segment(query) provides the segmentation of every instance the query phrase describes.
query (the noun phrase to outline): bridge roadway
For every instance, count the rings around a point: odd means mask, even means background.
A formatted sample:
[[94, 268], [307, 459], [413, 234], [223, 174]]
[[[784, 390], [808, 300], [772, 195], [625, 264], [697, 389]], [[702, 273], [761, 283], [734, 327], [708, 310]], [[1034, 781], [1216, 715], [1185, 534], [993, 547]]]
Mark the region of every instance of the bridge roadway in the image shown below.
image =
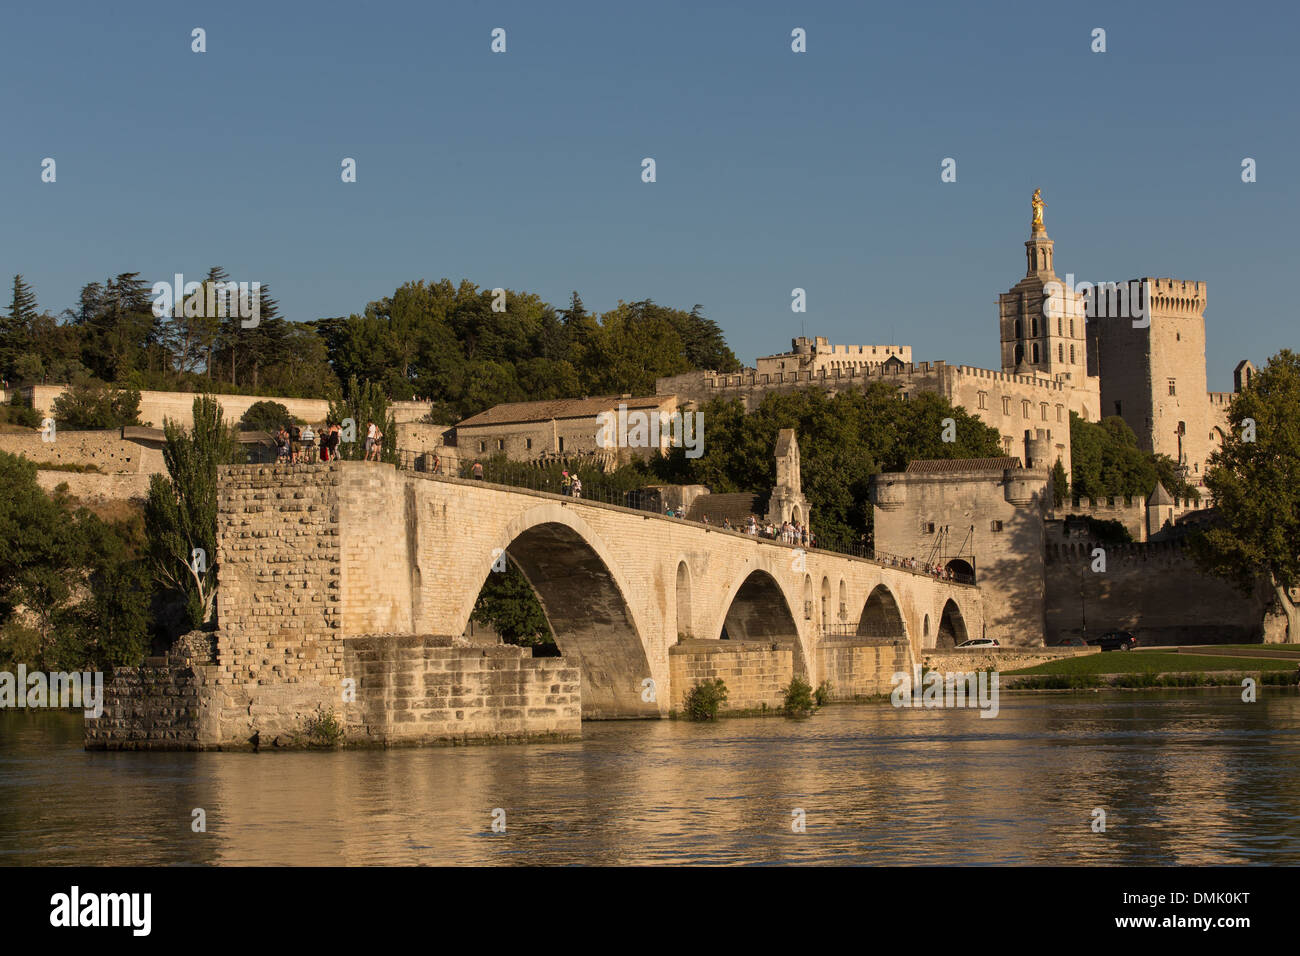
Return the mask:
[[[341, 547], [341, 638], [372, 634], [462, 634], [485, 580], [504, 553], [534, 587], [563, 657], [576, 660], [581, 670], [583, 719], [656, 716], [666, 713], [670, 699], [669, 650], [681, 637], [781, 642], [792, 646], [795, 671], [815, 686], [822, 676], [822, 644], [844, 634], [908, 640], [914, 652], [982, 635], [983, 603], [979, 588], [835, 552], [808, 550], [707, 525], [595, 501], [465, 479], [400, 470], [383, 463], [341, 462], [327, 467], [338, 470], [337, 523]], [[643, 699], [646, 677], [655, 680], [655, 701]]]

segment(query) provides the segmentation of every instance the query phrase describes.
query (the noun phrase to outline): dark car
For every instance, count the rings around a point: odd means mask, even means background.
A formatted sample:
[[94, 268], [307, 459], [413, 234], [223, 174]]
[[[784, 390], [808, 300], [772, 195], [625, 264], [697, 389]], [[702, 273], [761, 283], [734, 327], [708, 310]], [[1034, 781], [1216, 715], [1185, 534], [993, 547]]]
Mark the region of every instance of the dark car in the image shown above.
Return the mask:
[[1059, 647], [1083, 647], [1088, 645], [1082, 637], [1066, 637], [1061, 640], [1054, 646]]
[[1100, 647], [1102, 651], [1119, 650], [1129, 650], [1137, 645], [1137, 639], [1128, 631], [1110, 631], [1097, 638], [1087, 641], [1089, 645]]

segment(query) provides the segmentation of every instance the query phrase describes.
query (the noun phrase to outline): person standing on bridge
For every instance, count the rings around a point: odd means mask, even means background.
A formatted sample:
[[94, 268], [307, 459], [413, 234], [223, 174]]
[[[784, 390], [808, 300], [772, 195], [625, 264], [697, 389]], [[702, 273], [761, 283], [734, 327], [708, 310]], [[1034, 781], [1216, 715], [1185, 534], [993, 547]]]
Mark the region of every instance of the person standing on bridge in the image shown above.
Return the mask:
[[472, 468], [472, 473], [474, 480], [482, 481], [484, 477], [484, 471], [481, 462], [477, 461], [476, 460]]
[[573, 498], [581, 498], [582, 494], [582, 484], [580, 478], [575, 474], [572, 479], [571, 494]]
[[572, 492], [573, 479], [565, 469], [562, 473], [562, 477], [560, 485], [562, 495], [566, 496], [570, 496]]

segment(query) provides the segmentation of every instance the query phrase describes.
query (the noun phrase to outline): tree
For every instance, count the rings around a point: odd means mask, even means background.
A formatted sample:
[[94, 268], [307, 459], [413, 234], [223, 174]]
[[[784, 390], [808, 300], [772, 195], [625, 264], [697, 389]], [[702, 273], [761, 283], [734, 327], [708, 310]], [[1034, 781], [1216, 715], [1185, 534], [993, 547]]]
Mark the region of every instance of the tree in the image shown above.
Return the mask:
[[389, 400], [380, 387], [368, 381], [359, 383], [355, 376], [349, 379], [343, 398], [339, 401], [330, 403], [328, 416], [330, 421], [344, 424], [346, 419], [351, 419], [356, 440], [340, 443], [340, 456], [345, 460], [363, 460], [365, 451], [364, 443], [368, 421], [377, 424], [383, 434], [381, 441], [381, 459], [389, 462], [396, 460], [396, 423], [389, 407]]
[[255, 431], [264, 431], [274, 433], [282, 426], [289, 424], [292, 418], [286, 406], [277, 402], [264, 400], [253, 403], [240, 419], [240, 428]]
[[35, 465], [16, 456], [0, 452], [0, 484], [6, 491], [0, 498], [0, 625], [5, 639], [0, 641], [0, 659], [8, 664], [21, 663], [43, 670], [74, 670], [138, 663], [143, 656], [148, 624], [149, 590], [134, 555], [134, 536], [129, 523], [106, 523], [58, 491], [51, 498], [37, 485]]
[[1067, 477], [1061, 460], [1058, 458], [1052, 470], [1052, 483], [1054, 507], [1060, 508], [1069, 494], [1069, 486]]
[[152, 475], [145, 511], [145, 521], [149, 558], [155, 581], [165, 589], [184, 596], [191, 627], [198, 627], [212, 618], [217, 580], [216, 551], [217, 467], [231, 462], [235, 455], [235, 440], [223, 417], [221, 407], [211, 395], [196, 396], [193, 405], [193, 427], [188, 431], [173, 420], [165, 419], [163, 457], [169, 476]]
[[1200, 566], [1247, 589], [1262, 575], [1268, 582], [1287, 621], [1287, 643], [1300, 643], [1300, 616], [1290, 591], [1300, 585], [1300, 354], [1284, 349], [1272, 358], [1232, 400], [1228, 413], [1230, 428], [1219, 451], [1212, 455], [1205, 481], [1213, 497], [1217, 523], [1192, 539], [1192, 550]]
[[30, 327], [37, 314], [37, 305], [35, 293], [20, 275], [14, 275], [13, 288], [8, 315], [0, 317], [0, 379], [13, 379], [18, 360], [28, 352]]
[[138, 389], [110, 387], [94, 379], [82, 378], [74, 383], [54, 401], [53, 416], [61, 426], [71, 429], [107, 429], [139, 424], [139, 414], [141, 395]]
[[1184, 479], [1177, 465], [1166, 456], [1146, 453], [1138, 447], [1136, 435], [1121, 417], [1110, 416], [1097, 423], [1091, 423], [1070, 412], [1071, 452], [1072, 461], [1071, 492], [1073, 496], [1097, 499], [1122, 496], [1127, 497], [1151, 495], [1158, 480], [1174, 497], [1199, 499], [1199, 492]]
[[475, 623], [494, 628], [506, 643], [522, 645], [551, 644], [554, 640], [540, 604], [531, 586], [513, 564], [508, 564], [505, 571], [489, 573], [470, 616]]

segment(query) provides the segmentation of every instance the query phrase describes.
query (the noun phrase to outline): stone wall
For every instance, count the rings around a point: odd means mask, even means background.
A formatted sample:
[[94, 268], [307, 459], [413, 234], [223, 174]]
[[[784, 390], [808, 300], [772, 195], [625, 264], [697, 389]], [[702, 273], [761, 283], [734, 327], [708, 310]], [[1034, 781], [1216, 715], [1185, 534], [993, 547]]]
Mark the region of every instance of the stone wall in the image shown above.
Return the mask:
[[893, 641], [865, 638], [826, 639], [821, 648], [824, 679], [831, 683], [830, 694], [832, 700], [847, 700], [890, 693], [893, 687], [892, 675], [897, 672], [911, 673], [910, 645], [905, 641]]
[[121, 433], [118, 429], [77, 431], [56, 429], [54, 442], [45, 442], [39, 431], [0, 434], [0, 450], [21, 456], [33, 462], [85, 466], [94, 465], [103, 473], [147, 474], [165, 471], [162, 450], [121, 438]]
[[951, 650], [942, 652], [930, 651], [922, 655], [921, 663], [929, 669], [949, 673], [968, 672], [991, 669], [1001, 672], [1021, 669], [1056, 660], [1100, 653], [1100, 647], [1070, 647], [1033, 650], [1020, 648], [973, 648], [965, 650]]
[[358, 702], [347, 710], [348, 739], [392, 744], [511, 740], [544, 737], [577, 739], [581, 731], [580, 681], [577, 667], [561, 658], [533, 658], [527, 649], [509, 645], [455, 647], [449, 638], [420, 636], [348, 638], [345, 642], [345, 672], [357, 680]]
[[[238, 421], [251, 406], [260, 401], [276, 402], [286, 407], [290, 414], [313, 424], [323, 422], [328, 415], [329, 403], [328, 399], [308, 399], [253, 395], [216, 394], [216, 398], [227, 421]], [[192, 424], [192, 405], [197, 393], [143, 390], [141, 394], [139, 420], [144, 423], [152, 423], [153, 427], [161, 428], [165, 418], [173, 419], [188, 427]], [[28, 386], [21, 389], [25, 404], [48, 416], [57, 399], [67, 388], [66, 384], [43, 386]], [[431, 402], [397, 401], [389, 405], [397, 423], [418, 421], [431, 411]]]
[[[1243, 594], [1227, 581], [1201, 573], [1178, 541], [1123, 545], [1084, 543], [1047, 545], [1045, 585], [1047, 600], [1046, 630], [1048, 644], [1083, 635], [1085, 622], [1089, 639], [1112, 629], [1130, 630], [1143, 646], [1152, 644], [1250, 642], [1259, 640], [1269, 594], [1261, 584], [1252, 594]], [[1105, 547], [1106, 567], [1104, 574], [1091, 571], [1093, 548]]]
[[339, 521], [340, 463], [305, 468], [288, 466], [225, 466], [220, 469], [217, 534], [219, 659], [228, 680], [311, 681], [336, 686], [342, 671], [340, 580], [342, 566]]
[[149, 664], [135, 668], [119, 668], [104, 689], [104, 709], [100, 718], [85, 718], [86, 749], [158, 749], [187, 750], [200, 749], [200, 697], [201, 679], [193, 668], [168, 662]]
[[774, 643], [730, 641], [688, 640], [669, 648], [669, 662], [671, 678], [671, 705], [673, 710], [683, 711], [686, 694], [699, 682], [720, 677], [725, 683], [729, 695], [722, 712], [757, 709], [765, 705], [770, 709], [779, 709], [783, 704], [785, 690], [794, 675], [794, 659], [791, 647]]
[[112, 501], [133, 500], [144, 501], [147, 497], [151, 477], [148, 473], [132, 474], [112, 474], [78, 473], [58, 471], [37, 470], [37, 483], [44, 490], [51, 493], [61, 485], [67, 484], [67, 493], [85, 501]]

